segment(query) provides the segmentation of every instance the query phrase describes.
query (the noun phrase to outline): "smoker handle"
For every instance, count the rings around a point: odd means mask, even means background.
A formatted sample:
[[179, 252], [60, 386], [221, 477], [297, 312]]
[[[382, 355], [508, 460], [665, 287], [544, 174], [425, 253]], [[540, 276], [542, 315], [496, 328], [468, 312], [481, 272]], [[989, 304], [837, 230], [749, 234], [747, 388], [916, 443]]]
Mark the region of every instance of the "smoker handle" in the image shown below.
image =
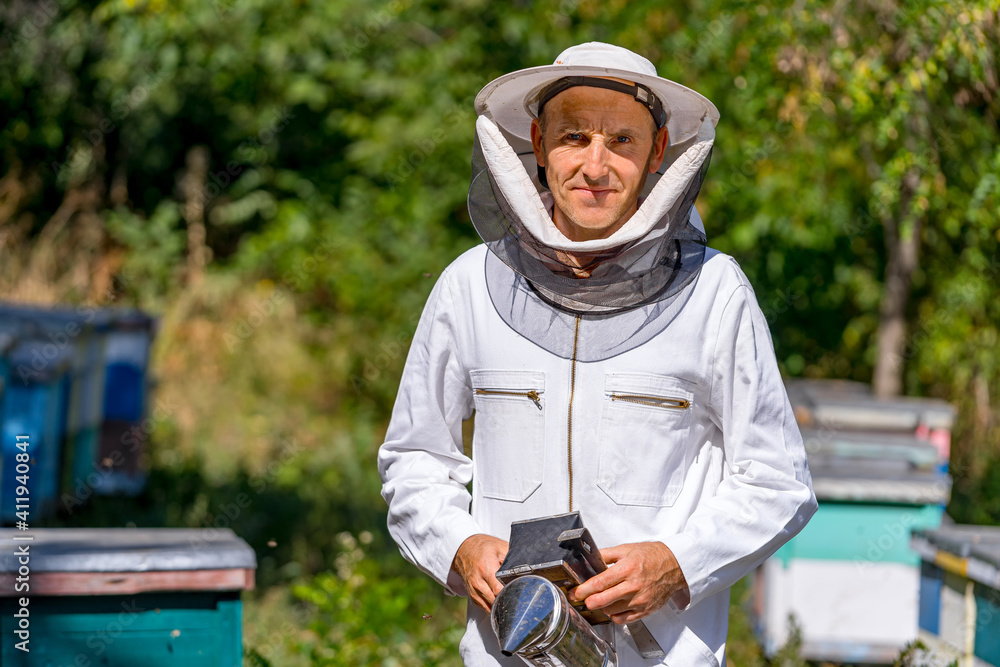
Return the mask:
[[[561, 547], [571, 549], [582, 554], [595, 573], [600, 573], [608, 569], [588, 529], [584, 527], [562, 531], [557, 539]], [[640, 620], [625, 624], [626, 632], [632, 639], [642, 658], [665, 658], [665, 653], [643, 622]]]

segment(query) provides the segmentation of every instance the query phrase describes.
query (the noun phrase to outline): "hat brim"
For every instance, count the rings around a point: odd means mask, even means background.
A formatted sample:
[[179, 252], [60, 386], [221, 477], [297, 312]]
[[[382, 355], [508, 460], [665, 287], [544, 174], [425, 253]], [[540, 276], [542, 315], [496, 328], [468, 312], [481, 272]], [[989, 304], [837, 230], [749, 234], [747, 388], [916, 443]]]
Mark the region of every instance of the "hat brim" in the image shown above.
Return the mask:
[[524, 69], [504, 75], [487, 84], [476, 97], [475, 108], [478, 114], [485, 114], [510, 136], [512, 144], [526, 141], [530, 147], [530, 127], [532, 119], [536, 117], [538, 93], [549, 84], [565, 76], [589, 76], [618, 78], [646, 85], [653, 90], [668, 112], [667, 128], [671, 144], [683, 143], [697, 135], [705, 118], [709, 117], [714, 127], [719, 121], [719, 111], [710, 100], [689, 88], [665, 78], [618, 69], [587, 66], [549, 65]]

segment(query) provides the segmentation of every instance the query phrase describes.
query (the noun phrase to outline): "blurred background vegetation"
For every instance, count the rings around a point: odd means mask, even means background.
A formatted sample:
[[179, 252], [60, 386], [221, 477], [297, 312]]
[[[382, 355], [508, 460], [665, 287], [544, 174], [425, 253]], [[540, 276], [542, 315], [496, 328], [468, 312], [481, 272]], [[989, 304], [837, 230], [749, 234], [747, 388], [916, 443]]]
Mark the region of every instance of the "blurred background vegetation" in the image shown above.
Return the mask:
[[[154, 355], [157, 419], [150, 450], [148, 491], [135, 500], [96, 499], [59, 517], [62, 525], [231, 526], [259, 555], [258, 589], [246, 603], [248, 665], [456, 665], [465, 607], [401, 560], [386, 531], [374, 462], [421, 305], [443, 267], [477, 241], [465, 208], [474, 120], [473, 97], [492, 78], [523, 67], [550, 63], [562, 48], [590, 39], [615, 42], [644, 54], [666, 75], [708, 95], [722, 111], [712, 168], [699, 202], [711, 245], [734, 255], [753, 282], [786, 376], [850, 378], [873, 383], [879, 392], [944, 397], [959, 409], [952, 461], [955, 486], [949, 513], [960, 522], [1000, 523], [1000, 302], [995, 297], [1000, 280], [1000, 1], [677, 2], [608, 0], [350, 2], [346, 0], [7, 0], [0, 8], [0, 289], [6, 300], [142, 306], [162, 318]], [[747, 620], [734, 603], [729, 658], [738, 665], [769, 664], [751, 639]], [[249, 508], [233, 504], [242, 491], [252, 499]], [[791, 650], [773, 664], [796, 664]]]

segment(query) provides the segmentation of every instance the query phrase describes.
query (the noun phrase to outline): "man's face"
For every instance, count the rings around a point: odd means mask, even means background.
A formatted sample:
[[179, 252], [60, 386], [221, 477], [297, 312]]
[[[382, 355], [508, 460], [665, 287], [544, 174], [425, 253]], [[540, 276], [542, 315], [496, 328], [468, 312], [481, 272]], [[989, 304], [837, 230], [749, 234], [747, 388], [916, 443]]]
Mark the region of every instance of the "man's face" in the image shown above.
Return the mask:
[[543, 167], [555, 201], [554, 223], [567, 238], [576, 241], [606, 238], [623, 225], [636, 210], [638, 198], [648, 174], [657, 170], [662, 162], [667, 140], [666, 128], [657, 131], [649, 111], [629, 95], [606, 89], [578, 86], [560, 93], [547, 102], [543, 110], [542, 121], [534, 120], [530, 129], [536, 161]]

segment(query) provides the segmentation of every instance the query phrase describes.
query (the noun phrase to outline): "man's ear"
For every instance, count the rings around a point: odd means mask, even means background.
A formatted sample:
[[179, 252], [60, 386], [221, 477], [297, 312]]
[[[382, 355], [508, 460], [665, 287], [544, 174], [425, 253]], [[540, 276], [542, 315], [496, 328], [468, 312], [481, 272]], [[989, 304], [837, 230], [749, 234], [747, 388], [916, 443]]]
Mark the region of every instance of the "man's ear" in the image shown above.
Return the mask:
[[545, 168], [545, 154], [543, 148], [543, 135], [538, 118], [532, 120], [530, 131], [534, 155], [539, 166]]
[[666, 124], [659, 129], [653, 143], [653, 148], [648, 169], [650, 174], [656, 172], [660, 167], [665, 155], [665, 150], [669, 141], [669, 134]]

